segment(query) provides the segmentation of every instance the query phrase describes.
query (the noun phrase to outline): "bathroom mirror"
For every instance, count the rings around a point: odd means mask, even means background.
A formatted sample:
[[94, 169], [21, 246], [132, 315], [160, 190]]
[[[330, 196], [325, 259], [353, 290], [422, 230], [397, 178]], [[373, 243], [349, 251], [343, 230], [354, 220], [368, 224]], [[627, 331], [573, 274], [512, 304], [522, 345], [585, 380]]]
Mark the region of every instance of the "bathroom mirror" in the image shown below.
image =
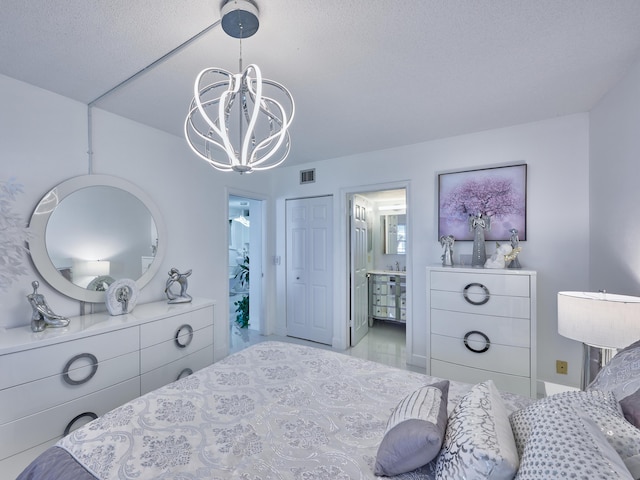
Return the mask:
[[406, 254], [406, 214], [381, 215], [381, 223], [383, 224], [384, 240], [384, 254]]
[[61, 293], [77, 300], [94, 303], [105, 302], [105, 291], [113, 281], [125, 278], [134, 280], [139, 289], [145, 286], [157, 272], [162, 262], [166, 244], [166, 231], [159, 211], [151, 199], [140, 188], [121, 178], [104, 175], [86, 175], [67, 180], [49, 191], [37, 205], [30, 222], [31, 237], [29, 245], [32, 261], [44, 280]]

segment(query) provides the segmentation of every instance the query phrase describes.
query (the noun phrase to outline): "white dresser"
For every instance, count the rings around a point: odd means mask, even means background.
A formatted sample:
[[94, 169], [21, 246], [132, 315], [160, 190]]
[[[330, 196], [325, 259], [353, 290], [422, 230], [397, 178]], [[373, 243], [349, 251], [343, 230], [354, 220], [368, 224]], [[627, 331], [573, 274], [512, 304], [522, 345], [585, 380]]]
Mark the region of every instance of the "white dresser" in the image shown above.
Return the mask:
[[454, 267], [427, 267], [427, 320], [429, 336], [429, 350], [427, 371], [432, 375], [472, 383], [493, 379], [497, 388], [535, 398], [537, 389], [536, 370], [536, 272], [517, 269], [485, 269]]
[[50, 328], [36, 334], [27, 326], [0, 331], [0, 470], [5, 478], [14, 478], [36, 456], [68, 432], [128, 401], [213, 363], [214, 301], [195, 298], [191, 303], [169, 305], [164, 301], [139, 305], [129, 315], [111, 316], [107, 312], [71, 318], [70, 326], [63, 328]]

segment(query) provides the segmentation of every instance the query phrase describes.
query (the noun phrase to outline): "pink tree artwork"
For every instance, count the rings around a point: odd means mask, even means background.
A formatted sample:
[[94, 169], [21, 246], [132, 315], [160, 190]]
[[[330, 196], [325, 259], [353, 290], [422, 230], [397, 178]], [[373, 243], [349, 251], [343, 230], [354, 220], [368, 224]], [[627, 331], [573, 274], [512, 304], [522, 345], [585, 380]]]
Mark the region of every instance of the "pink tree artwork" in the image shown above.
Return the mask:
[[525, 217], [526, 209], [526, 165], [494, 168], [440, 175], [439, 226], [439, 235], [453, 235], [456, 240], [473, 240], [473, 232], [469, 230], [469, 217], [480, 214], [490, 219], [491, 229], [485, 232], [486, 240], [510, 240], [511, 234], [510, 229], [517, 229], [520, 240], [526, 239]]

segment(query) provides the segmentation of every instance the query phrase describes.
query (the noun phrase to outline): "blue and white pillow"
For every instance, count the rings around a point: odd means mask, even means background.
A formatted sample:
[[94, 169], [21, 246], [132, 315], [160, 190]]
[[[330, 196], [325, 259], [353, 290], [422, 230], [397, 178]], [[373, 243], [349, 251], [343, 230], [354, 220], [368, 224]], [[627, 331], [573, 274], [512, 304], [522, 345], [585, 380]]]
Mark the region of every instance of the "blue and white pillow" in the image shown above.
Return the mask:
[[612, 392], [603, 392], [595, 390], [564, 392], [541, 399], [532, 405], [511, 414], [510, 419], [519, 455], [523, 456], [533, 431], [539, 423], [560, 422], [568, 417], [580, 414], [592, 420], [597, 426], [604, 437], [621, 458], [634, 479], [640, 479], [640, 430], [625, 420], [623, 416], [615, 396]]
[[436, 468], [436, 478], [444, 480], [477, 479], [512, 480], [518, 468], [519, 460], [506, 408], [502, 399], [493, 381], [489, 380], [472, 387], [451, 412], [441, 453], [438, 458]]

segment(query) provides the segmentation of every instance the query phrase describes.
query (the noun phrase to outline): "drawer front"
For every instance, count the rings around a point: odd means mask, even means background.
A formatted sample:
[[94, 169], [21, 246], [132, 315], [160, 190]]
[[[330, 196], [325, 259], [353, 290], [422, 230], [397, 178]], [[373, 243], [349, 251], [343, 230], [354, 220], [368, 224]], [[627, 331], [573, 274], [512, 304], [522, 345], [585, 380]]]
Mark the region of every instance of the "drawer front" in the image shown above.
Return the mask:
[[160, 367], [166, 364], [187, 356], [207, 346], [212, 346], [213, 342], [213, 324], [192, 332], [188, 331], [177, 337], [149, 347], [141, 349], [140, 354], [140, 368], [141, 373], [145, 373]]
[[455, 380], [471, 384], [476, 384], [489, 379], [493, 380], [499, 390], [506, 391], [529, 397], [532, 397], [531, 387], [531, 383], [529, 378], [510, 375], [489, 371], [467, 367], [436, 360], [432, 360], [431, 365], [431, 375], [442, 378]]
[[174, 340], [177, 335], [186, 335], [190, 329], [194, 331], [213, 325], [213, 306], [204, 308], [169, 317], [157, 321], [144, 324], [140, 326], [141, 344], [141, 348], [145, 348], [154, 345], [170, 340]]
[[67, 383], [62, 375], [53, 376], [0, 391], [0, 403], [3, 407], [0, 411], [0, 424], [6, 423], [51, 408], [135, 377], [139, 375], [139, 355], [137, 351], [122, 356], [104, 361], [94, 366], [83, 367], [73, 371], [73, 379], [79, 383], [83, 379], [90, 379], [85, 382], [74, 384]]
[[477, 350], [475, 352], [466, 347], [462, 339], [440, 335], [431, 334], [431, 358], [470, 367], [526, 377], [530, 377], [530, 350], [526, 348], [507, 346], [492, 343], [486, 351], [482, 351], [486, 345], [484, 340], [478, 335], [474, 335], [468, 342], [470, 348]]
[[86, 414], [101, 415], [124, 403], [138, 396], [140, 387], [139, 378], [134, 378], [124, 382], [75, 400], [4, 425], [0, 426], [0, 459], [6, 458], [43, 443], [62, 437], [67, 427], [70, 431], [77, 428], [92, 418]]
[[530, 318], [530, 299], [527, 297], [520, 297], [492, 295], [488, 296], [484, 295], [468, 294], [466, 299], [460, 292], [440, 291], [431, 290], [430, 305], [432, 309], [448, 310], [475, 314], [499, 316], [517, 318]]
[[88, 363], [93, 363], [92, 355], [99, 362], [133, 352], [137, 352], [139, 348], [139, 332], [137, 327], [128, 328], [39, 348], [22, 351], [6, 355], [0, 356], [0, 390], [17, 385], [56, 375], [62, 374], [67, 366], [71, 376], [76, 375], [73, 370], [87, 368]]
[[213, 344], [189, 355], [150, 371], [142, 375], [140, 379], [141, 393], [144, 394], [189, 375], [213, 363], [214, 359], [213, 354]]
[[528, 276], [524, 275], [494, 274], [480, 273], [430, 271], [431, 290], [441, 290], [462, 293], [467, 287], [467, 290], [477, 288], [477, 285], [484, 286], [490, 295], [502, 295], [528, 297], [530, 296], [530, 281]]
[[[492, 344], [497, 344], [530, 348], [530, 323], [528, 319], [478, 315], [451, 311], [431, 309], [431, 333], [441, 335], [463, 339], [469, 332], [478, 331], [486, 335]], [[478, 340], [479, 335], [470, 335], [470, 339]]]

